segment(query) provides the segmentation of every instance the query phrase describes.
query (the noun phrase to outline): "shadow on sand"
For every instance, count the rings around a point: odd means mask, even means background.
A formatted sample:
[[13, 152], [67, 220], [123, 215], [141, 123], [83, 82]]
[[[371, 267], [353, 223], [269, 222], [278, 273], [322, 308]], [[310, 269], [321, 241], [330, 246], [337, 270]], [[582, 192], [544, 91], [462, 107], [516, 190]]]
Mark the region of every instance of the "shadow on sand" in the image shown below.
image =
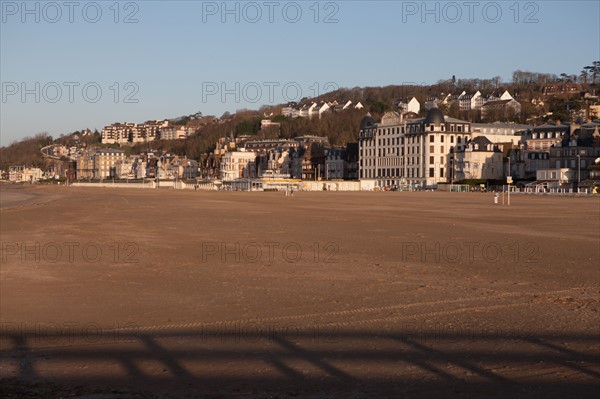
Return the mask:
[[598, 398], [600, 390], [600, 367], [597, 335], [556, 333], [530, 334], [474, 333], [470, 331], [453, 332], [391, 331], [372, 332], [312, 330], [293, 328], [271, 330], [224, 328], [159, 329], [151, 331], [132, 328], [105, 332], [93, 331], [79, 332], [23, 331], [14, 326], [3, 329], [1, 359], [3, 377], [26, 384], [43, 381], [68, 387], [80, 385], [124, 390], [128, 392], [151, 392], [158, 396], [175, 397], [395, 397], [559, 397]]

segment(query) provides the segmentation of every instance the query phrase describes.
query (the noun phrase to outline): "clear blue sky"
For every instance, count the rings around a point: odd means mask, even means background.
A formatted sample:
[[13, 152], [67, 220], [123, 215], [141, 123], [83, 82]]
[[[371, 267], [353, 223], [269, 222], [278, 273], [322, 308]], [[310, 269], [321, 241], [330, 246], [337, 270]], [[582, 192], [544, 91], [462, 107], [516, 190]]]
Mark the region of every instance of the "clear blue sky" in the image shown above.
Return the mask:
[[[378, 86], [415, 82], [428, 84], [454, 75], [458, 78], [488, 78], [499, 75], [506, 81], [516, 69], [553, 73], [579, 74], [583, 67], [600, 58], [600, 10], [598, 1], [476, 2], [474, 6], [464, 2], [427, 2], [425, 10], [422, 2], [390, 1], [338, 1], [334, 2], [288, 1], [227, 2], [225, 11], [222, 2], [181, 1], [177, 2], [144, 1], [115, 3], [110, 1], [64, 3], [28, 2], [25, 10], [22, 1], [1, 1], [1, 73], [2, 89], [0, 140], [2, 145], [43, 131], [55, 136], [88, 127], [94, 130], [117, 121], [142, 122], [146, 120], [168, 118], [198, 112], [220, 116], [223, 112], [292, 100], [321, 93], [329, 82], [341, 87]], [[223, 84], [230, 92], [222, 98]]]

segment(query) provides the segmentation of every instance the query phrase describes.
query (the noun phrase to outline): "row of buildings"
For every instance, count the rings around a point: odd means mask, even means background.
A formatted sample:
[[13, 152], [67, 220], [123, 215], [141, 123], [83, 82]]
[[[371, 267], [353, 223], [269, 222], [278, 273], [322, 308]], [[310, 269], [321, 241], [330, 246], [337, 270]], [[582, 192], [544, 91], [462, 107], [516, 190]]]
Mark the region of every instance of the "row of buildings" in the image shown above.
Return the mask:
[[469, 111], [476, 110], [481, 111], [482, 118], [485, 119], [498, 113], [509, 113], [513, 115], [517, 115], [521, 113], [521, 105], [507, 90], [500, 95], [493, 93], [488, 96], [483, 96], [479, 90], [472, 94], [464, 91], [458, 94], [443, 94], [439, 97], [435, 96], [427, 98], [425, 105], [426, 109], [430, 110], [441, 105], [449, 107], [456, 103], [459, 111]]
[[535, 127], [508, 123], [479, 124], [448, 117], [438, 108], [432, 107], [424, 118], [405, 119], [402, 114], [395, 112], [386, 113], [378, 124], [368, 115], [362, 120], [359, 133], [359, 179], [373, 180], [376, 186], [382, 187], [399, 186], [435, 187], [439, 185], [467, 180], [498, 181], [510, 176], [515, 180], [527, 180], [534, 184], [542, 184], [552, 188], [576, 183], [573, 179], [566, 181], [560, 178], [563, 169], [571, 169], [570, 177], [577, 170], [577, 183], [595, 178], [600, 158], [600, 121], [577, 124], [554, 123]]
[[219, 177], [222, 182], [231, 182], [239, 179], [268, 178], [310, 180], [314, 181], [323, 180], [358, 180], [358, 143], [352, 143], [345, 146], [331, 146], [326, 137], [312, 136], [301, 136], [291, 140], [274, 140], [248, 141], [241, 144], [237, 151], [226, 152], [221, 159]]
[[302, 104], [295, 102], [289, 102], [286, 106], [282, 108], [281, 113], [284, 116], [294, 118], [300, 117], [311, 118], [316, 116], [320, 118], [325, 113], [336, 111], [341, 111], [353, 109], [359, 110], [364, 108], [361, 102], [355, 103], [349, 100], [343, 103], [339, 103], [336, 101], [330, 101], [326, 102], [324, 101]]
[[327, 138], [318, 136], [303, 136], [292, 139], [256, 140], [251, 136], [240, 136], [235, 138], [220, 138], [213, 152], [202, 157], [198, 160], [159, 151], [147, 151], [137, 155], [127, 155], [125, 149], [105, 148], [89, 148], [69, 149], [69, 161], [53, 159], [47, 170], [32, 167], [18, 166], [11, 167], [7, 179], [13, 182], [34, 182], [44, 179], [57, 179], [63, 176], [70, 180], [97, 181], [116, 179], [121, 180], [157, 179], [164, 180], [218, 180], [226, 183], [245, 178], [268, 178], [308, 180], [358, 180], [358, 143], [352, 143], [345, 146], [330, 146]]
[[19, 165], [10, 166], [8, 172], [7, 179], [12, 182], [28, 183], [32, 183], [40, 180], [44, 177], [44, 173], [41, 169], [36, 167]]
[[[475, 123], [446, 116], [438, 107], [432, 107], [424, 117], [417, 117], [410, 107], [418, 106], [411, 99], [400, 106], [404, 112], [387, 112], [378, 123], [368, 114], [363, 118], [359, 127], [357, 143], [350, 143], [344, 146], [332, 146], [324, 136], [302, 136], [291, 139], [256, 140], [254, 136], [223, 137], [216, 143], [214, 151], [196, 160], [166, 153], [149, 151], [138, 155], [127, 156], [123, 149], [103, 148], [80, 149], [66, 148], [53, 152], [53, 158], [67, 154], [70, 159], [68, 166], [53, 169], [50, 174], [65, 176], [71, 179], [93, 180], [114, 179], [157, 179], [214, 180], [231, 183], [241, 179], [294, 179], [310, 181], [331, 180], [359, 180], [380, 188], [405, 186], [431, 188], [464, 181], [502, 183], [510, 175], [513, 180], [546, 187], [563, 187], [596, 184], [600, 173], [600, 120], [575, 123], [554, 122], [539, 126], [521, 125], [513, 123]], [[16, 165], [9, 170], [9, 180], [14, 181], [35, 181], [45, 177], [44, 171]]]
[[[521, 104], [507, 91], [501, 94], [497, 93], [493, 93], [487, 96], [482, 95], [480, 91], [470, 94], [463, 92], [456, 94], [442, 94], [439, 96], [428, 97], [425, 103], [426, 111], [441, 105], [449, 107], [456, 103], [459, 111], [467, 111], [476, 110], [480, 111], [483, 119], [499, 114], [506, 114], [517, 115], [521, 113]], [[281, 112], [283, 116], [295, 118], [298, 117], [306, 117], [311, 118], [316, 116], [320, 118], [324, 113], [335, 111], [340, 111], [350, 109], [362, 109], [365, 107], [359, 102], [355, 104], [351, 101], [339, 104], [335, 101], [329, 102], [322, 101], [302, 104], [294, 102], [287, 103], [287, 106], [282, 108]], [[401, 114], [412, 114], [416, 116], [421, 112], [421, 105], [416, 97], [411, 97], [398, 100], [393, 104]]]
[[76, 179], [86, 180], [123, 179], [179, 179], [193, 179], [198, 177], [198, 161], [159, 151], [155, 152], [149, 151], [139, 155], [127, 156], [122, 149], [92, 149], [82, 153], [75, 161]]

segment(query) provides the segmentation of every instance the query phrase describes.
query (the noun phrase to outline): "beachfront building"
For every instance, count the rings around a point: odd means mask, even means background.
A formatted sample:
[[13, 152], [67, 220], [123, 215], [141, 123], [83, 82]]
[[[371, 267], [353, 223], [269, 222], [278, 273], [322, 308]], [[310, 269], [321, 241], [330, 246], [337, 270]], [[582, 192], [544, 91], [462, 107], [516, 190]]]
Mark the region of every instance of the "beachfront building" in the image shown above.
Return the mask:
[[94, 155], [94, 176], [96, 179], [115, 178], [117, 177], [116, 170], [116, 166], [118, 162], [123, 162], [125, 159], [125, 154], [123, 150], [115, 149], [98, 149]]
[[350, 143], [345, 146], [336, 146], [325, 150], [325, 179], [336, 180], [342, 179], [347, 180], [352, 180], [357, 179], [358, 155], [358, 143]]
[[221, 158], [220, 177], [222, 181], [231, 181], [242, 178], [254, 177], [255, 161], [257, 154], [253, 151], [229, 151]]
[[41, 180], [43, 177], [43, 172], [40, 168], [23, 166], [9, 166], [8, 180], [15, 183], [20, 182], [32, 183]]
[[289, 178], [291, 175], [291, 161], [292, 153], [297, 152], [292, 148], [287, 148], [279, 147], [264, 151], [258, 152], [255, 161], [255, 173], [257, 177], [274, 177]]
[[503, 178], [503, 164], [502, 147], [497, 144], [492, 143], [489, 139], [484, 136], [478, 136], [468, 141], [466, 146], [460, 148], [455, 151], [453, 159], [453, 167], [451, 180], [459, 181], [467, 179], [482, 180], [498, 180]]
[[434, 187], [439, 183], [450, 183], [451, 155], [456, 147], [464, 147], [471, 138], [471, 122], [446, 117], [439, 108], [431, 108], [425, 118], [405, 119], [397, 112], [387, 112], [378, 125], [369, 115], [362, 119], [359, 135], [359, 179], [373, 180], [378, 188], [405, 185], [424, 187]]
[[100, 149], [96, 150], [85, 151], [77, 159], [76, 171], [78, 179], [97, 179], [114, 178], [118, 177], [117, 172], [117, 164], [122, 163], [125, 159], [125, 155], [124, 151], [117, 149]]
[[25, 166], [9, 166], [8, 180], [11, 182], [20, 182], [22, 181], [22, 177], [23, 171], [25, 168]]
[[572, 188], [573, 183], [577, 178], [576, 171], [569, 168], [558, 168], [554, 169], [541, 169], [536, 171], [536, 180], [535, 184], [538, 189], [565, 189]]
[[77, 156], [76, 161], [76, 178], [89, 180], [94, 178], [94, 150], [86, 150]]
[[167, 157], [163, 157], [164, 163], [164, 167], [167, 179], [183, 179], [187, 180], [194, 179], [198, 176], [198, 162], [195, 160], [189, 159], [185, 157], [180, 157], [176, 156], [172, 158]]
[[135, 158], [126, 158], [115, 163], [115, 177], [122, 179], [132, 179], [136, 178], [134, 168], [136, 160]]
[[562, 140], [554, 144], [549, 151], [549, 162], [550, 167], [556, 170], [569, 169], [573, 172], [569, 174], [574, 178], [566, 183], [572, 183], [573, 188], [577, 188], [580, 183], [590, 178], [590, 168], [597, 164], [597, 160], [600, 159], [600, 123], [591, 122], [581, 125], [573, 125], [569, 132], [564, 136]]
[[[396, 185], [403, 184], [406, 180], [407, 173], [404, 156], [406, 123], [398, 112], [387, 112], [378, 125], [369, 114], [362, 120], [359, 133], [359, 180], [373, 180], [377, 186]], [[382, 168], [383, 164], [387, 167]]]

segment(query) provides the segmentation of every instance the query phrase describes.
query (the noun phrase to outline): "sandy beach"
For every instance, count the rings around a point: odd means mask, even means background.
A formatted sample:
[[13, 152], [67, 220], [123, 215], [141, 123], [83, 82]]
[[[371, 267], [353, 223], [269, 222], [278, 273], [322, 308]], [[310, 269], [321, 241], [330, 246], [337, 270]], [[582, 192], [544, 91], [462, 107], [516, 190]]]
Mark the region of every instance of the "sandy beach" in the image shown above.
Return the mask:
[[43, 188], [29, 185], [15, 184], [0, 184], [0, 208], [7, 208], [32, 205], [37, 204], [42, 204], [58, 197], [54, 194], [51, 194], [45, 191]]
[[599, 315], [600, 303], [600, 198], [513, 196], [511, 206], [494, 205], [492, 193], [384, 192], [299, 192], [292, 198], [279, 193], [217, 192], [57, 187], [2, 188], [0, 293], [2, 397], [51, 397], [105, 394], [102, 398], [183, 397], [419, 397], [596, 397], [600, 381]]

